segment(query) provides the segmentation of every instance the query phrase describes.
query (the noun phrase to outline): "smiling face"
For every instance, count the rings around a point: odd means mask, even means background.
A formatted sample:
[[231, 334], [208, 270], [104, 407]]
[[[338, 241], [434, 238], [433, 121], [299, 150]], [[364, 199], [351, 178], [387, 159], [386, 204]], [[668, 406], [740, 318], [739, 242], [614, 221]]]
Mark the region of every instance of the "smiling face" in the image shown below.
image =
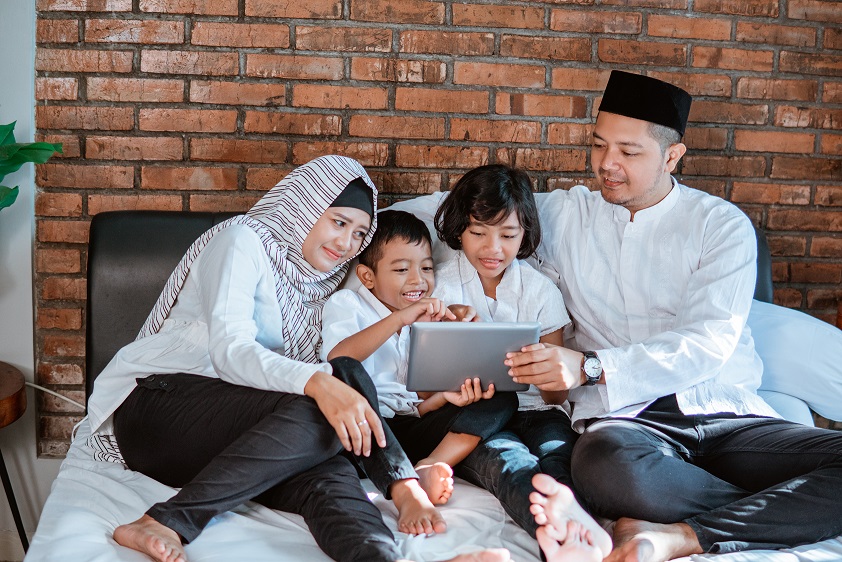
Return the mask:
[[328, 207], [314, 225], [306, 237], [302, 246], [302, 253], [307, 262], [316, 270], [322, 272], [329, 272], [350, 259], [356, 255], [371, 225], [371, 217], [364, 211], [350, 207]]
[[680, 143], [672, 144], [664, 150], [650, 132], [650, 124], [645, 121], [600, 111], [595, 125], [591, 150], [591, 164], [603, 197], [607, 202], [626, 207], [633, 215], [636, 211], [653, 206], [664, 198], [672, 188], [670, 176], [687, 147]]
[[496, 289], [500, 282], [506, 269], [517, 256], [524, 236], [524, 230], [520, 223], [516, 212], [512, 212], [503, 220], [495, 224], [481, 223], [471, 218], [469, 225], [462, 234], [460, 238], [462, 250], [470, 263], [478, 272], [486, 296], [496, 299]]
[[400, 310], [431, 294], [435, 287], [434, 268], [430, 243], [425, 240], [418, 243], [412, 243], [400, 238], [395, 238], [383, 245], [381, 256], [373, 269], [362, 264], [357, 266], [357, 274], [364, 286], [391, 311]]

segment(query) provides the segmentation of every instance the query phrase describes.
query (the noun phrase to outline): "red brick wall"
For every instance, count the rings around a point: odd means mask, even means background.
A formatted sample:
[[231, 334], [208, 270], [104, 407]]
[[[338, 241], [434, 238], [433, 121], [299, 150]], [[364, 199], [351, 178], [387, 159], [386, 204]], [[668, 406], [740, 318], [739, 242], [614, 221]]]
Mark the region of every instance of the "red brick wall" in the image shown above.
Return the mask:
[[[695, 97], [681, 177], [684, 182], [732, 200], [770, 234], [778, 302], [830, 320], [842, 295], [842, 11], [836, 0], [570, 0], [465, 2], [412, 0], [37, 0], [36, 117], [39, 136], [64, 143], [65, 154], [38, 168], [36, 271], [38, 380], [79, 400], [83, 398], [85, 267], [88, 222], [93, 214], [112, 209], [244, 210], [291, 168], [326, 152], [354, 156], [368, 168], [388, 201], [446, 188], [463, 170], [488, 162], [509, 162], [529, 169], [539, 191], [566, 187], [589, 178], [586, 155], [591, 122], [610, 69], [616, 68], [648, 73], [686, 87]], [[62, 455], [75, 414], [49, 397], [41, 404], [40, 455]]]

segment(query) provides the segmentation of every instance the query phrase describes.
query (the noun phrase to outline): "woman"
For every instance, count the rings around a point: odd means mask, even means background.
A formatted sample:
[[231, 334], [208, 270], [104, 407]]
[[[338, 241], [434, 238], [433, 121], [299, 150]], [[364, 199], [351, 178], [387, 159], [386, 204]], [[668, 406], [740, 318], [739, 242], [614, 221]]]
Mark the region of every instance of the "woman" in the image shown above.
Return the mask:
[[89, 405], [92, 432], [113, 434], [127, 466], [180, 490], [172, 499], [155, 505], [137, 521], [117, 528], [113, 537], [119, 544], [147, 554], [158, 562], [185, 562], [183, 544], [195, 539], [211, 518], [252, 498], [268, 507], [302, 514], [320, 547], [335, 560], [400, 560], [394, 538], [363, 491], [354, 466], [342, 452], [352, 450], [371, 479], [399, 507], [401, 531], [418, 533], [443, 532], [444, 522], [421, 489], [411, 465], [370, 404], [377, 399], [372, 383], [359, 363], [343, 357], [326, 364], [318, 361], [321, 306], [342, 280], [348, 263], [369, 241], [375, 227], [376, 189], [359, 162], [346, 158], [326, 155], [294, 170], [246, 213], [209, 230], [191, 247], [171, 277], [136, 341], [121, 350], [98, 378]]

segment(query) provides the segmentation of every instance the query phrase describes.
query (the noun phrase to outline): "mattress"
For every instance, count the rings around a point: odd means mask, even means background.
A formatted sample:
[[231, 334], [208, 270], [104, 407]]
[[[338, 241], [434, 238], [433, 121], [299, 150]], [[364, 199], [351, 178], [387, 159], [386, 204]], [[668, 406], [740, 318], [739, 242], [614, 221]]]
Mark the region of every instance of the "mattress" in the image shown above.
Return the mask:
[[[114, 543], [112, 534], [116, 526], [137, 519], [148, 507], [173, 495], [173, 489], [117, 464], [94, 460], [86, 441], [88, 434], [87, 422], [82, 422], [51, 489], [25, 562], [148, 562], [150, 558]], [[507, 547], [517, 562], [539, 562], [537, 543], [514, 523], [491, 494], [457, 478], [454, 496], [441, 510], [448, 524], [448, 532], [432, 536], [411, 536], [396, 532], [396, 509], [378, 493], [368, 481], [363, 481], [370, 498], [379, 508], [406, 558], [422, 562], [447, 559], [455, 555], [493, 547]], [[185, 548], [190, 562], [215, 562], [243, 560], [258, 562], [327, 562], [331, 560], [316, 546], [301, 516], [275, 511], [250, 502], [232, 511], [214, 518], [199, 537]], [[756, 551], [713, 556], [705, 555], [683, 558], [683, 562], [699, 562], [713, 559], [717, 562], [821, 562], [842, 561], [842, 537], [817, 544], [779, 551]]]

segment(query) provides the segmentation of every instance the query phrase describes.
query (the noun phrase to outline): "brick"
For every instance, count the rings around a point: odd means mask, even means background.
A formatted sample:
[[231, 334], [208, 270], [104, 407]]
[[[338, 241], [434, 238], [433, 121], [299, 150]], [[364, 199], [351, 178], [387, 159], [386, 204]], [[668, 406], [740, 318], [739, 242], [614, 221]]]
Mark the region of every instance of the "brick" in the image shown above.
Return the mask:
[[118, 210], [148, 210], [179, 211], [183, 210], [182, 197], [179, 195], [116, 195], [112, 196], [96, 195], [88, 196], [88, 213], [92, 216], [102, 212]]
[[315, 51], [348, 52], [389, 52], [391, 48], [392, 31], [388, 29], [337, 27], [296, 26], [295, 48], [300, 51], [311, 50]]
[[498, 92], [495, 101], [495, 113], [502, 115], [544, 116], [555, 117], [584, 118], [586, 114], [587, 102], [584, 97], [574, 96], [529, 94]]
[[398, 145], [396, 149], [395, 164], [401, 168], [425, 168], [470, 169], [489, 163], [489, 157], [488, 148], [472, 146], [405, 145]]
[[544, 149], [522, 148], [505, 148], [496, 150], [497, 161], [507, 163], [511, 166], [533, 171], [568, 172], [583, 172], [586, 168], [587, 154], [585, 150], [577, 149]]
[[779, 14], [779, 4], [778, 0], [695, 0], [694, 5], [694, 10], [698, 12], [703, 12], [734, 15], [758, 17], [769, 17], [776, 18]]
[[134, 173], [133, 168], [128, 166], [61, 164], [46, 163], [37, 167], [36, 177], [38, 185], [42, 187], [95, 189], [130, 189], [133, 185], [133, 179]]
[[832, 283], [837, 284], [842, 282], [842, 264], [806, 263], [793, 263], [791, 266], [791, 282], [796, 283]]
[[110, 78], [101, 77], [88, 77], [86, 81], [87, 100], [92, 101], [137, 102], [149, 102], [172, 103], [182, 102], [184, 98], [184, 81], [175, 79]]
[[81, 251], [74, 249], [38, 249], [36, 252], [36, 271], [39, 273], [48, 273], [69, 274], [81, 272]]
[[768, 236], [767, 239], [772, 256], [804, 256], [806, 253], [806, 239], [802, 236]]
[[803, 180], [815, 180], [842, 181], [842, 160], [834, 158], [799, 157], [777, 156], [772, 158], [772, 170], [769, 177], [774, 178]]
[[[679, 10], [685, 10], [688, 6], [687, 0], [601, 0], [599, 4], [608, 5], [617, 5], [625, 8], [632, 7], [655, 8]], [[576, 2], [588, 4], [593, 2], [581, 1]]]
[[586, 185], [586, 180], [580, 178], [563, 176], [561, 177], [548, 177], [546, 180], [546, 184], [544, 189], [538, 190], [544, 192], [549, 192], [561, 189], [566, 191], [577, 185]]
[[821, 100], [826, 103], [842, 103], [842, 82], [834, 82], [826, 81], [823, 88], [823, 92]]
[[49, 49], [41, 48], [36, 50], [35, 63], [35, 70], [40, 71], [95, 73], [127, 73], [133, 71], [133, 53], [125, 51], [76, 50], [66, 49]]
[[756, 203], [770, 205], [774, 204], [795, 205], [808, 205], [810, 202], [811, 186], [801, 185], [785, 185], [765, 183], [752, 183], [734, 182], [731, 193], [731, 201], [735, 203]]
[[445, 23], [445, 5], [441, 2], [434, 2], [423, 0], [401, 0], [397, 2], [390, 0], [367, 0], [362, 2], [351, 2], [351, 9], [350, 14], [351, 20], [380, 22], [384, 23], [419, 24], [436, 25]]
[[160, 189], [169, 190], [236, 190], [238, 185], [238, 169], [230, 168], [188, 166], [143, 166], [141, 170], [141, 188], [148, 190]]
[[837, 23], [842, 23], [842, 12], [839, 8], [839, 3], [835, 0], [788, 0], [787, 4], [788, 10], [788, 17], [794, 19], [802, 19], [819, 22]]
[[67, 434], [64, 441], [59, 442], [43, 438], [40, 435], [37, 443], [37, 454], [38, 458], [64, 459], [69, 450], [70, 442], [70, 434]]
[[811, 242], [810, 249], [810, 255], [815, 257], [830, 258], [842, 258], [842, 238], [824, 237], [814, 236]]
[[815, 144], [815, 135], [808, 133], [782, 132], [776, 131], [736, 130], [734, 134], [734, 146], [738, 151], [761, 152], [808, 153], [812, 152]]
[[692, 66], [698, 68], [709, 68], [733, 70], [769, 71], [773, 69], [774, 55], [773, 51], [767, 51], [698, 46], [694, 46], [692, 50], [693, 61]]
[[489, 109], [489, 97], [487, 92], [475, 91], [441, 90], [414, 88], [398, 88], [395, 93], [395, 110], [402, 111], [441, 112], [450, 113], [486, 113]]
[[826, 133], [822, 135], [820, 151], [824, 154], [838, 155], [842, 155], [842, 135], [834, 135]]
[[690, 176], [701, 176], [753, 178], [765, 176], [766, 162], [764, 157], [742, 156], [709, 156], [696, 154], [684, 156], [682, 174]]
[[[42, 287], [41, 297], [46, 300], [86, 300], [86, 279], [62, 277], [50, 277], [43, 280]], [[56, 350], [56, 353], [51, 353], [45, 350], [47, 355], [67, 355], [80, 356], [75, 353], [69, 353], [64, 350]], [[65, 340], [70, 340], [74, 341], [78, 338], [72, 338], [68, 336], [64, 336], [56, 338], [58, 345], [64, 345]], [[49, 348], [46, 337], [45, 339], [45, 348]]]
[[790, 106], [778, 106], [775, 111], [774, 124], [781, 127], [814, 128], [818, 128], [837, 129], [840, 122], [842, 122], [842, 110], [827, 108], [828, 107], [817, 108]]
[[833, 49], [838, 50], [842, 49], [842, 29], [825, 28], [823, 45], [825, 49]]
[[550, 24], [550, 30], [582, 33], [633, 34], [641, 34], [642, 26], [642, 14], [634, 12], [626, 12], [587, 10], [588, 11], [576, 10], [554, 9], [551, 11]]
[[189, 198], [189, 207], [191, 211], [198, 212], [240, 212], [244, 213], [250, 209], [260, 198], [259, 196], [243, 195], [213, 195], [191, 194]]
[[351, 86], [329, 86], [303, 84], [293, 86], [293, 106], [301, 107], [347, 109], [386, 109], [388, 101], [386, 91], [381, 88], [367, 88]]
[[237, 127], [237, 110], [174, 109], [164, 108], [155, 108], [153, 109], [141, 109], [139, 113], [139, 129], [147, 131], [214, 132], [235, 132]]
[[523, 88], [543, 88], [545, 84], [545, 69], [541, 66], [494, 63], [464, 62], [454, 62], [453, 84], [463, 84], [493, 86], [504, 86]]
[[570, 123], [552, 123], [548, 125], [547, 142], [552, 145], [573, 146], [589, 146], [592, 141], [592, 135], [593, 125], [588, 124]]
[[37, 312], [37, 317], [36, 326], [40, 329], [77, 330], [82, 327], [82, 315], [80, 309], [71, 309], [49, 308], [40, 307]]
[[816, 101], [818, 93], [818, 84], [816, 80], [789, 80], [765, 78], [741, 77], [737, 83], [737, 96], [743, 98], [773, 100], [779, 100]]
[[452, 24], [458, 26], [468, 26], [488, 28], [500, 27], [501, 22], [505, 22], [504, 28], [532, 29], [542, 29], [544, 25], [544, 8], [536, 7], [483, 4], [471, 4], [455, 3], [451, 5], [452, 13]]
[[81, 366], [73, 364], [44, 362], [40, 362], [37, 369], [39, 384], [56, 385], [79, 385], [84, 384], [84, 379]]
[[647, 29], [650, 36], [721, 41], [729, 41], [731, 34], [731, 21], [727, 19], [714, 19], [707, 17], [697, 17], [691, 18], [665, 15], [651, 14], [648, 19]]
[[[369, 174], [374, 182], [382, 193], [393, 193], [417, 195], [434, 193], [440, 191], [442, 187], [442, 180], [441, 175], [436, 173], [414, 172], [373, 172]], [[383, 206], [381, 201], [379, 201], [379, 206]]]
[[36, 40], [39, 45], [54, 43], [74, 43], [79, 41], [79, 23], [77, 20], [55, 19], [46, 19], [39, 17], [36, 23]]
[[37, 106], [36, 111], [36, 123], [40, 129], [75, 129], [98, 130], [131, 130], [133, 126], [133, 110], [129, 108], [124, 108], [93, 106]]
[[139, 7], [142, 12], [207, 15], [234, 16], [238, 15], [238, 0], [139, 0]]
[[237, 140], [208, 138], [199, 138], [190, 140], [190, 159], [202, 161], [271, 163], [286, 161], [287, 153], [287, 146], [286, 142], [256, 140]]
[[562, 68], [554, 68], [552, 72], [551, 85], [553, 89], [565, 90], [588, 91], [603, 91], [607, 83], [610, 74], [610, 70], [584, 69]]
[[73, 426], [78, 422], [75, 417], [57, 416], [40, 416], [40, 434], [41, 438], [65, 439], [71, 435]]
[[[692, 178], [692, 187], [696, 188], [707, 193], [721, 198], [725, 198], [725, 181], [705, 178]], [[745, 211], [754, 224], [760, 224], [760, 217], [753, 214], [750, 209]]]
[[773, 297], [774, 303], [780, 306], [797, 309], [802, 306], [803, 296], [799, 290], [795, 289], [775, 289]]
[[288, 25], [278, 24], [243, 24], [228, 22], [218, 22], [200, 21], [193, 24], [190, 42], [194, 45], [251, 48], [288, 48], [290, 44], [290, 31]]
[[342, 0], [309, 0], [305, 2], [279, 2], [275, 0], [245, 0], [245, 15], [249, 16], [286, 19], [298, 18], [307, 19], [339, 19], [342, 15]]
[[76, 158], [80, 156], [81, 152], [79, 137], [75, 135], [47, 134], [47, 135], [38, 133], [35, 141], [62, 144], [62, 153], [57, 153], [53, 155], [52, 160], [61, 159]]
[[150, 20], [96, 19], [90, 19], [85, 22], [84, 37], [85, 42], [98, 43], [177, 44], [184, 42], [184, 23], [177, 21]]
[[807, 47], [816, 47], [816, 30], [812, 28], [754, 22], [737, 21], [736, 28], [736, 41], [758, 43], [766, 45], [773, 45]]
[[686, 132], [682, 142], [691, 150], [722, 150], [727, 146], [728, 138], [728, 134], [727, 130], [720, 128], [704, 127], [706, 128], [690, 127]]
[[244, 106], [282, 106], [286, 104], [286, 86], [282, 84], [193, 80], [190, 84], [190, 101], [196, 103]]
[[35, 100], [76, 100], [78, 97], [78, 78], [51, 78], [36, 77], [35, 82]]
[[101, 12], [124, 12], [132, 10], [132, 0], [36, 0], [36, 10], [41, 11]]
[[657, 72], [654, 71], [647, 74], [653, 77], [663, 80], [680, 87], [684, 89], [694, 96], [725, 97], [731, 97], [732, 93], [732, 84], [730, 76], [707, 74], [694, 74], [686, 72], [679, 73]]
[[341, 118], [336, 115], [329, 115], [310, 113], [282, 113], [275, 111], [270, 112], [262, 111], [247, 111], [245, 116], [244, 133], [270, 133], [280, 135], [299, 135], [316, 136], [337, 135], [341, 134]]
[[246, 190], [252, 190], [267, 191], [274, 186], [284, 178], [292, 168], [287, 168], [280, 166], [273, 166], [269, 168], [248, 168], [246, 175]]
[[343, 78], [344, 68], [343, 59], [313, 56], [282, 55], [266, 54], [248, 54], [246, 58], [246, 75], [269, 78], [323, 80], [339, 80]]
[[37, 241], [42, 242], [75, 243], [84, 244], [88, 243], [89, 221], [55, 221], [42, 219], [37, 222]]
[[500, 55], [504, 57], [531, 58], [588, 62], [591, 57], [591, 40], [584, 38], [552, 37], [544, 37], [513, 35], [504, 35], [501, 40]]
[[188, 51], [158, 50], [144, 50], [141, 54], [141, 71], [149, 73], [205, 75], [215, 76], [228, 75], [236, 75], [239, 70], [239, 61], [237, 53], [220, 53], [203, 51], [199, 52]]
[[831, 232], [842, 232], [842, 213], [835, 211], [786, 210], [770, 208], [767, 217], [767, 228], [771, 230], [790, 231], [815, 231], [824, 233]]
[[445, 122], [443, 118], [430, 118], [393, 116], [352, 115], [349, 124], [348, 135], [355, 137], [422, 139], [444, 139]]
[[809, 308], [816, 309], [836, 309], [840, 300], [842, 300], [842, 291], [836, 290], [821, 289], [819, 290], [809, 290], [807, 296], [807, 301]]
[[399, 41], [399, 52], [434, 54], [463, 55], [491, 55], [494, 51], [494, 34], [479, 32], [450, 32], [438, 30], [409, 30], [400, 32]]
[[729, 123], [741, 125], [760, 125], [767, 123], [769, 109], [767, 105], [752, 105], [729, 102], [717, 102], [698, 100], [693, 103], [690, 113], [689, 121], [697, 123]]
[[451, 123], [450, 139], [468, 142], [483, 142], [526, 143], [539, 143], [541, 139], [541, 123], [532, 121], [492, 120], [487, 118], [477, 119], [468, 119], [452, 118]]
[[801, 53], [789, 51], [782, 51], [780, 54], [780, 72], [790, 72], [802, 74], [815, 74], [833, 77], [842, 76], [842, 56], [827, 55], [808, 53]]
[[631, 64], [669, 66], [685, 66], [687, 58], [687, 46], [682, 44], [658, 42], [650, 42], [635, 40], [625, 40], [600, 38], [598, 42], [598, 56], [600, 61], [624, 64]]
[[[772, 262], [772, 277], [773, 283], [785, 283], [789, 282], [789, 263], [783, 262]], [[774, 296], [777, 298], [777, 295]]]
[[357, 80], [387, 82], [416, 83], [433, 83], [440, 84], [445, 81], [447, 68], [445, 62], [420, 60], [402, 60], [391, 58], [354, 58], [351, 63], [351, 80]]
[[181, 160], [183, 156], [183, 142], [180, 138], [166, 137], [141, 137], [89, 136], [86, 140], [86, 158], [97, 160]]
[[816, 205], [823, 206], [842, 207], [842, 186], [817, 186], [816, 191], [816, 200], [815, 198]]
[[388, 158], [388, 145], [384, 143], [364, 142], [325, 142], [309, 140], [305, 142], [296, 142], [293, 146], [292, 163], [298, 165], [304, 164], [317, 157], [328, 154], [340, 154], [355, 159], [365, 166], [384, 166]]
[[[77, 413], [85, 408], [76, 407], [75, 405], [51, 395], [45, 393], [40, 395], [39, 406], [40, 413]], [[85, 392], [82, 390], [57, 390], [58, 393], [80, 404], [85, 404]]]
[[55, 217], [80, 217], [82, 213], [82, 195], [74, 193], [50, 193], [42, 192], [37, 194], [35, 205], [35, 214], [42, 217], [46, 216]]

